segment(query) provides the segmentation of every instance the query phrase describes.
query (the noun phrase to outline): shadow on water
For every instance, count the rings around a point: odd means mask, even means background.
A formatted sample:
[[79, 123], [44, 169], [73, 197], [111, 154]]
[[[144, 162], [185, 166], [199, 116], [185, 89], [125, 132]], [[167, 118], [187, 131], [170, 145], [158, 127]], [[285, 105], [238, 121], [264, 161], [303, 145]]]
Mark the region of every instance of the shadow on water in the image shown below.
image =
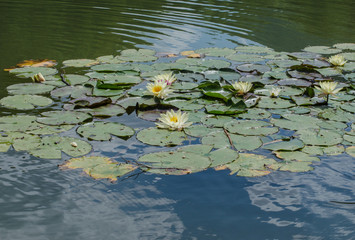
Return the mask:
[[[261, 178], [246, 178], [229, 176], [225, 170], [217, 172], [212, 170], [185, 176], [166, 176], [142, 174], [114, 184], [103, 181], [95, 181], [77, 171], [61, 171], [56, 167], [69, 157], [64, 156], [62, 160], [41, 160], [13, 150], [7, 153], [0, 153], [0, 239], [7, 239], [128, 239], [355, 239], [353, 227], [355, 223], [354, 205], [335, 202], [354, 202], [354, 159], [344, 155], [324, 158], [314, 171], [306, 173], [275, 173]], [[259, 1], [248, 2], [223, 0], [167, 1], [49, 1], [40, 0], [34, 1], [0, 1], [0, 48], [1, 52], [0, 69], [7, 68], [25, 59], [50, 58], [60, 62], [67, 59], [90, 58], [116, 53], [124, 49], [140, 47], [155, 49], [159, 52], [173, 52], [208, 47], [234, 47], [238, 45], [266, 45], [278, 51], [298, 51], [308, 45], [331, 45], [338, 42], [353, 42], [355, 38], [353, 29], [355, 6], [352, 1]], [[108, 142], [96, 142], [93, 154], [121, 158], [133, 159], [138, 155], [155, 151], [157, 147], [147, 147], [133, 138], [126, 141], [118, 139]], [[20, 82], [28, 82], [28, 79], [16, 79], [5, 72], [0, 72], [1, 96], [7, 95], [6, 86]], [[141, 127], [142, 121], [133, 116], [123, 115], [120, 120], [135, 128]]]

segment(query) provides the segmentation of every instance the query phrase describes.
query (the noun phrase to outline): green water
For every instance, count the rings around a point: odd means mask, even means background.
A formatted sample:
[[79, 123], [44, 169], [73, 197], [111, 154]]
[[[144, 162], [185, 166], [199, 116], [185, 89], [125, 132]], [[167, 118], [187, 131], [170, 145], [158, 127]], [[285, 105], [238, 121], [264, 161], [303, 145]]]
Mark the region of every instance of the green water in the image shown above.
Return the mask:
[[[61, 171], [56, 167], [64, 160], [44, 160], [35, 158], [25, 153], [12, 151], [0, 154], [0, 239], [192, 239], [354, 239], [355, 212], [354, 205], [337, 204], [333, 201], [354, 202], [355, 196], [354, 159], [346, 155], [324, 157], [311, 173], [276, 173], [260, 178], [245, 178], [230, 176], [225, 172], [208, 171], [185, 176], [163, 176], [144, 174], [114, 184], [104, 181], [95, 181], [77, 172]], [[264, 45], [279, 51], [299, 51], [309, 45], [330, 45], [343, 42], [355, 42], [355, 6], [353, 1], [247, 1], [144, 1], [0, 1], [0, 69], [8, 68], [23, 60], [47, 58], [61, 62], [68, 59], [89, 58], [112, 54], [127, 48], [149, 48], [161, 53], [178, 53], [182, 51], [208, 47], [235, 47], [239, 45]], [[100, 155], [135, 157], [140, 154], [155, 151], [132, 139], [127, 141], [116, 139], [110, 142], [97, 143], [93, 154]], [[31, 81], [14, 77], [5, 72], [0, 72], [1, 97], [8, 95], [5, 87], [11, 84]], [[118, 119], [132, 128], [147, 124], [132, 115], [124, 115]], [[11, 113], [3, 109], [3, 116]]]

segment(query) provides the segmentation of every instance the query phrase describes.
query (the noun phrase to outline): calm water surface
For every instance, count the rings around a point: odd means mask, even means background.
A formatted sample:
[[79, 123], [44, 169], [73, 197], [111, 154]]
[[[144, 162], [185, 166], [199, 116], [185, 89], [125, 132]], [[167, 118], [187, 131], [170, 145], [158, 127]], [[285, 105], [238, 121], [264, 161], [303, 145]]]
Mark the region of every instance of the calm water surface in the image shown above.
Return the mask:
[[[347, 155], [323, 158], [315, 167], [315, 171], [304, 173], [287, 173], [277, 172], [264, 177], [248, 178], [229, 176], [227, 171], [209, 171], [183, 176], [167, 176], [143, 174], [112, 184], [105, 181], [96, 181], [75, 171], [61, 171], [56, 167], [69, 157], [58, 160], [48, 160], [38, 159], [24, 153], [11, 150], [6, 153], [0, 153], [0, 239], [32, 240], [53, 239], [286, 239], [355, 239], [355, 205], [335, 202], [355, 202], [355, 160]], [[267, 1], [198, 0], [192, 1], [112, 0], [100, 1], [62, 0], [12, 1], [0, 0], [0, 68], [4, 69], [25, 59], [48, 58], [60, 62], [67, 59], [90, 58], [112, 54], [127, 48], [149, 48], [161, 52], [177, 53], [181, 51], [207, 47], [235, 47], [239, 45], [266, 45], [278, 51], [298, 51], [308, 45], [330, 45], [340, 42], [355, 42], [355, 4], [352, 0], [340, 1], [271, 0]], [[118, 139], [109, 142], [95, 143], [93, 155], [103, 155], [118, 158], [135, 158], [139, 155], [158, 150], [154, 147], [148, 147], [133, 138], [126, 141]], [[26, 80], [13, 78], [5, 72], [0, 72], [0, 96], [7, 95], [5, 86]], [[148, 124], [132, 115], [126, 115], [113, 119], [134, 127]], [[2, 115], [12, 114], [4, 111]]]

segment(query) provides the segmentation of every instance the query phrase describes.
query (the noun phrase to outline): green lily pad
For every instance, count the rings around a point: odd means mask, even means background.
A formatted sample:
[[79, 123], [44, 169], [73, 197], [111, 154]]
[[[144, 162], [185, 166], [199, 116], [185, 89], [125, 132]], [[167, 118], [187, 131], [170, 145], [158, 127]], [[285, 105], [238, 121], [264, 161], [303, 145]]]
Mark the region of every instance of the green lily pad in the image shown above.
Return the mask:
[[54, 125], [73, 124], [77, 124], [83, 122], [92, 118], [89, 114], [83, 112], [73, 111], [48, 111], [50, 112], [45, 112], [41, 113], [42, 117], [38, 117], [36, 120], [37, 122], [42, 123], [48, 125]]
[[86, 83], [88, 80], [89, 82], [89, 77], [81, 75], [73, 74], [68, 74], [64, 75], [64, 77], [65, 81], [69, 83], [71, 85], [78, 85]]
[[320, 68], [315, 70], [319, 72], [319, 73], [325, 77], [327, 77], [338, 76], [342, 74], [342, 71], [340, 69], [332, 68]]
[[99, 61], [90, 59], [71, 59], [73, 60], [69, 60], [63, 61], [63, 65], [66, 67], [89, 67], [94, 65], [99, 64]]
[[[84, 112], [89, 114], [95, 117], [105, 117], [118, 116], [123, 114], [126, 113], [125, 109], [117, 105], [111, 104], [109, 104], [107, 105], [94, 108], [83, 108], [77, 109], [77, 111]], [[68, 110], [74, 110], [74, 106], [70, 109], [65, 109]]]
[[68, 137], [52, 136], [42, 137], [41, 143], [35, 148], [29, 149], [29, 153], [37, 157], [45, 159], [61, 159], [61, 151], [68, 155], [74, 157], [81, 156], [87, 154], [91, 151], [92, 147], [90, 144], [82, 140], [76, 138]]
[[96, 58], [96, 60], [100, 62], [101, 63], [121, 63], [125, 61], [123, 61], [118, 59], [112, 55], [107, 55], [105, 56], [101, 56]]
[[210, 166], [211, 168], [227, 164], [231, 162], [232, 162], [238, 158], [238, 152], [235, 151], [229, 148], [223, 148], [215, 150], [211, 152], [210, 152], [209, 156], [212, 162], [212, 163]]
[[57, 71], [55, 68], [39, 67], [24, 67], [22, 68], [16, 68], [9, 71], [12, 74], [16, 74], [17, 77], [29, 78], [35, 76], [33, 75], [38, 74], [40, 73], [44, 76], [53, 75], [57, 73]]
[[153, 55], [155, 55], [155, 51], [154, 50], [146, 49], [137, 49], [139, 50], [133, 49], [127, 49], [120, 52], [120, 56], [117, 56], [116, 58], [123, 61], [132, 62], [142, 62], [153, 61], [157, 59], [158, 58]]
[[305, 162], [309, 162], [320, 161], [320, 159], [316, 157], [312, 157], [307, 154], [307, 153], [295, 151], [277, 151], [273, 153], [275, 153], [277, 157], [286, 161], [292, 161]]
[[342, 135], [334, 131], [328, 130], [324, 130], [320, 129], [320, 130], [315, 129], [311, 131], [309, 130], [300, 130], [296, 132], [299, 136], [300, 139], [306, 144], [311, 145], [326, 146], [330, 146], [338, 144], [342, 142], [343, 140]]
[[274, 52], [274, 50], [270, 48], [263, 46], [239, 46], [234, 49], [238, 52], [254, 53], [258, 54], [265, 53], [269, 53], [269, 54]]
[[238, 118], [245, 119], [251, 119], [256, 120], [261, 119], [259, 120], [268, 118], [272, 115], [267, 111], [262, 109], [252, 108], [254, 109], [248, 109], [248, 112], [246, 113], [240, 114], [239, 113]]
[[346, 153], [353, 157], [355, 157], [355, 146], [351, 146], [347, 148], [346, 149]]
[[270, 67], [266, 66], [268, 65], [254, 64], [245, 64], [237, 66], [237, 70], [244, 72], [253, 72], [255, 71], [259, 73], [264, 73], [268, 71], [270, 71]]
[[225, 167], [231, 170], [231, 175], [237, 173], [237, 176], [253, 177], [262, 176], [266, 175], [271, 173], [270, 169], [266, 167], [277, 163], [274, 159], [271, 159], [266, 157], [262, 155], [251, 154], [245, 153], [240, 153], [238, 158], [234, 161], [231, 163], [225, 165]]
[[39, 83], [19, 83], [21, 84], [16, 84], [8, 86], [7, 89], [8, 93], [14, 95], [19, 95], [24, 94], [22, 95], [29, 94], [34, 94], [32, 95], [39, 94], [43, 94], [48, 93], [54, 89], [55, 87], [56, 86], [47, 85]]
[[[238, 150], [250, 150], [248, 151], [254, 150], [258, 148], [262, 145], [262, 142], [258, 136], [244, 136], [233, 134], [229, 134], [229, 135], [234, 147]], [[211, 145], [215, 148], [224, 148], [229, 147], [231, 146], [227, 136], [225, 132], [221, 131], [217, 131], [219, 132], [213, 132], [202, 138], [202, 140], [201, 140], [203, 144]]]
[[341, 52], [341, 50], [339, 49], [332, 48], [325, 46], [309, 46], [311, 47], [307, 47], [303, 49], [304, 51], [316, 53], [323, 54], [335, 54]]
[[343, 55], [345, 59], [351, 61], [355, 61], [355, 52], [350, 52], [346, 53], [342, 53], [341, 55]]
[[37, 117], [33, 116], [19, 115], [14, 115], [12, 116], [8, 116], [0, 117], [0, 130], [3, 131], [9, 131], [13, 132], [14, 131], [18, 131], [22, 132], [36, 129], [40, 128], [40, 124], [35, 121]]
[[207, 115], [201, 118], [201, 123], [202, 123], [207, 126], [212, 127], [223, 127], [225, 123], [229, 122], [234, 118], [227, 116], [219, 116], [211, 115]]
[[250, 135], [254, 136], [265, 135], [270, 135], [275, 133], [279, 131], [277, 127], [273, 127], [270, 123], [262, 121], [250, 120], [233, 120], [233, 121], [226, 123], [223, 127], [232, 133], [237, 133], [243, 135]]
[[213, 47], [211, 48], [206, 48], [198, 49], [194, 52], [201, 54], [205, 54], [207, 56], [212, 56], [217, 57], [230, 55], [236, 52], [235, 51], [235, 50], [228, 48], [219, 48]]
[[147, 154], [140, 157], [138, 161], [149, 165], [148, 171], [155, 173], [171, 175], [182, 175], [202, 171], [206, 169], [211, 165], [211, 161], [208, 157], [193, 153], [189, 152], [173, 151], [168, 152], [160, 152]]
[[227, 59], [237, 62], [259, 62], [265, 60], [261, 57], [263, 56], [252, 54], [234, 54], [226, 56]]
[[68, 131], [76, 126], [74, 125], [70, 125], [52, 126], [36, 123], [38, 124], [38, 128], [33, 130], [29, 130], [25, 132], [27, 133], [39, 135], [47, 135], [54, 134], [62, 132]]
[[89, 157], [74, 158], [70, 159], [60, 166], [62, 170], [63, 169], [73, 169], [82, 168], [85, 173], [96, 179], [108, 179], [112, 181], [116, 181], [118, 176], [120, 177], [137, 169], [137, 167], [131, 164], [123, 163], [117, 163], [106, 157], [100, 157], [93, 156]]
[[176, 131], [170, 131], [165, 129], [149, 128], [148, 129], [144, 129], [139, 132], [138, 132], [137, 136], [136, 136], [138, 140], [146, 144], [160, 146], [169, 146], [180, 145], [184, 142], [183, 141], [187, 140], [187, 137], [184, 132]]
[[270, 65], [275, 65], [280, 68], [287, 68], [295, 65], [299, 65], [303, 62], [296, 60], [292, 60], [286, 59], [284, 60], [273, 60], [268, 62], [267, 64]]
[[198, 84], [190, 82], [177, 82], [179, 83], [174, 83], [171, 87], [172, 89], [179, 90], [189, 90], [194, 89], [198, 87]]
[[207, 113], [213, 114], [226, 115], [232, 115], [237, 114], [243, 112], [246, 106], [243, 101], [239, 101], [241, 102], [241, 104], [231, 105], [227, 106], [223, 104], [213, 104], [205, 106]]
[[325, 109], [325, 110], [319, 113], [318, 116], [321, 118], [329, 120], [342, 122], [346, 123], [348, 122], [355, 121], [355, 115], [348, 112], [346, 112], [340, 109]]
[[81, 126], [76, 130], [78, 134], [90, 140], [102, 141], [106, 141], [111, 139], [111, 135], [117, 136], [118, 137], [127, 138], [132, 136], [135, 132], [133, 129], [122, 124], [113, 122], [91, 122]]
[[92, 89], [87, 87], [82, 86], [78, 85], [80, 86], [67, 86], [55, 89], [56, 90], [51, 91], [51, 96], [54, 97], [66, 97], [77, 98], [85, 96], [91, 93]]
[[264, 144], [262, 148], [267, 149], [273, 151], [284, 150], [288, 151], [292, 151], [300, 149], [304, 147], [304, 143], [298, 139], [294, 139], [290, 141], [278, 141]]
[[184, 132], [188, 135], [195, 137], [202, 137], [207, 135], [214, 131], [219, 131], [219, 129], [215, 128], [209, 128], [203, 125], [193, 125], [188, 128], [184, 129]]
[[279, 98], [275, 98], [261, 97], [260, 101], [259, 101], [257, 106], [260, 108], [276, 108], [274, 109], [283, 108], [289, 108], [295, 106], [295, 104], [292, 104], [290, 101], [281, 99]]
[[292, 162], [283, 163], [279, 169], [281, 171], [298, 172], [305, 172], [310, 171], [314, 169], [313, 167], [309, 166], [312, 163], [308, 162], [302, 162], [290, 161]]
[[175, 99], [177, 100], [163, 102], [169, 105], [175, 106], [176, 107], [182, 110], [189, 111], [202, 109], [202, 108], [206, 106], [202, 104], [197, 103], [199, 102], [195, 100], [181, 100]]
[[353, 43], [337, 43], [339, 44], [334, 44], [333, 47], [338, 48], [344, 50], [355, 50], [355, 44]]
[[197, 154], [207, 156], [212, 149], [212, 146], [208, 145], [198, 144], [194, 145], [189, 145], [178, 148], [176, 151], [181, 152], [188, 152]]
[[11, 143], [0, 143], [0, 152], [7, 152], [11, 146]]
[[40, 107], [44, 107], [49, 105], [53, 103], [54, 102], [50, 99], [46, 97], [35, 95], [16, 95], [12, 96], [9, 96], [5, 97], [0, 100], [0, 104], [7, 108], [21, 110], [27, 110], [34, 109], [38, 106]]

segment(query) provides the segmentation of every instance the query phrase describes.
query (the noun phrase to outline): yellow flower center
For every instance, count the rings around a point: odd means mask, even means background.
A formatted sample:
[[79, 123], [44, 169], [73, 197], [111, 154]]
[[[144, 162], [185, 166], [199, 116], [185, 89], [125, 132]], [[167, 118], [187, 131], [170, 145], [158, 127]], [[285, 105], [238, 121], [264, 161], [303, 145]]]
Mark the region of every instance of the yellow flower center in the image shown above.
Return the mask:
[[178, 118], [175, 116], [171, 117], [170, 120], [172, 122], [176, 122], [174, 123], [178, 122]]
[[154, 94], [155, 93], [159, 93], [162, 89], [162, 86], [154, 86], [152, 90]]

